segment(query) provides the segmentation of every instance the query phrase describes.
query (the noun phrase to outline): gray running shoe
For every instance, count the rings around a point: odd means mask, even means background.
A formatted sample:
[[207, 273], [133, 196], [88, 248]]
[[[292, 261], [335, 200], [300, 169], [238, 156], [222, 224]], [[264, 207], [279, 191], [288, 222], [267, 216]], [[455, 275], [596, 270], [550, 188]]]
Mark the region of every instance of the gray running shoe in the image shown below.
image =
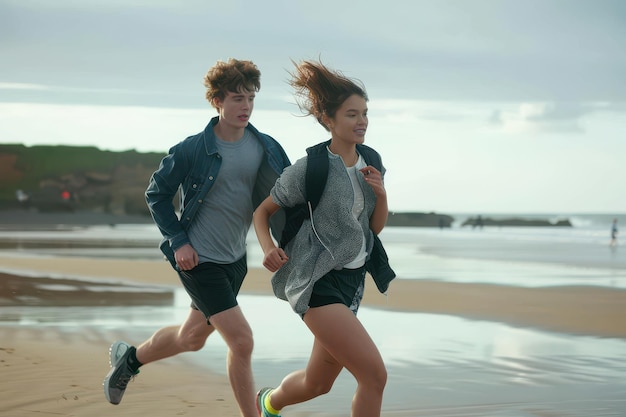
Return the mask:
[[121, 341], [116, 341], [111, 346], [109, 352], [109, 356], [111, 368], [103, 383], [105, 396], [110, 403], [116, 405], [120, 403], [127, 386], [130, 381], [139, 371], [133, 372], [127, 364], [127, 358], [130, 351], [130, 345]]
[[[115, 365], [128, 350], [132, 346], [124, 341], [115, 341], [111, 346], [109, 350], [109, 363], [111, 367], [114, 367]], [[139, 373], [139, 370], [136, 372]]]

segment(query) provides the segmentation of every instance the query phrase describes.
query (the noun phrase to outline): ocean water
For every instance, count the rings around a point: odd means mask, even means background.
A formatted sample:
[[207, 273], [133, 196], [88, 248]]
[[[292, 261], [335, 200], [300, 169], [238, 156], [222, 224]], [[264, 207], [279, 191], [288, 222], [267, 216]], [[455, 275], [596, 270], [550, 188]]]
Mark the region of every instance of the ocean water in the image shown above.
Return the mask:
[[[542, 416], [626, 416], [626, 340], [561, 334], [451, 316], [387, 311], [363, 307], [358, 315], [379, 348], [388, 368], [389, 378], [385, 392], [384, 415], [392, 416], [395, 411], [414, 410], [416, 415], [515, 417]], [[609, 229], [613, 216], [569, 216], [574, 228], [460, 228], [461, 219], [450, 229], [386, 228], [381, 235], [393, 266], [400, 278], [466, 282], [483, 282], [517, 286], [589, 285], [620, 288], [626, 287], [626, 236], [617, 247], [609, 247]], [[86, 256], [149, 259], [160, 259], [158, 231], [152, 225], [119, 225], [39, 231], [0, 231], [0, 270], [3, 256]], [[113, 340], [121, 331], [131, 343], [141, 342], [159, 327], [183, 322], [188, 312], [188, 300], [185, 292], [177, 288], [172, 306], [150, 307], [78, 307], [0, 308], [2, 326], [52, 326], [72, 332], [91, 327]], [[254, 370], [257, 386], [276, 385], [287, 373], [305, 366], [313, 337], [287, 304], [269, 296], [240, 295], [239, 301], [255, 333]], [[349, 373], [343, 372], [328, 396], [289, 408], [285, 415], [347, 416], [355, 383]], [[224, 374], [226, 347], [220, 337], [211, 337], [202, 352], [183, 354], [177, 359]], [[248, 241], [249, 266], [261, 268], [262, 254], [251, 231]], [[620, 224], [626, 225], [626, 216], [618, 216]], [[324, 413], [330, 403], [334, 413]], [[276, 332], [282, 335], [277, 346]]]
[[[626, 226], [626, 215], [550, 215], [483, 215], [484, 217], [503, 218], [518, 217], [554, 220], [569, 219], [574, 227], [485, 227], [481, 229], [459, 226], [468, 215], [457, 214], [452, 229], [424, 228], [386, 227], [381, 234], [393, 268], [401, 279], [419, 279], [458, 282], [477, 282], [521, 286], [586, 285], [617, 287], [626, 287], [626, 233], [616, 247], [609, 247], [611, 221], [618, 217], [618, 224]], [[0, 255], [18, 256], [29, 255], [129, 258], [133, 259], [161, 259], [162, 255], [157, 247], [161, 237], [155, 225], [129, 225], [82, 227], [61, 227], [57, 230], [0, 230]], [[249, 267], [262, 267], [263, 255], [252, 229], [247, 237]]]
[[585, 225], [568, 228], [556, 227], [486, 227], [482, 229], [454, 227], [450, 229], [414, 228], [386, 228], [381, 235], [393, 266], [399, 276], [405, 279], [422, 279], [458, 282], [476, 282], [520, 286], [589, 285], [623, 288], [626, 284], [626, 237], [619, 246], [610, 247], [609, 224], [593, 223], [587, 219]]

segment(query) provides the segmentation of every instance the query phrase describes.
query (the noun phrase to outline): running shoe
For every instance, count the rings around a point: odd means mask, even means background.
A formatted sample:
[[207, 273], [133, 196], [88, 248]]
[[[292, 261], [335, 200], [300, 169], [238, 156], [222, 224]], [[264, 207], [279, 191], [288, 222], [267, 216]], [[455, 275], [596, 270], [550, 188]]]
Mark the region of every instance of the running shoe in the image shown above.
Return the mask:
[[260, 417], [282, 417], [278, 414], [271, 413], [266, 409], [265, 404], [265, 398], [271, 393], [273, 389], [269, 387], [265, 387], [260, 390], [257, 394], [257, 404], [256, 402], [258, 412]]
[[128, 355], [130, 354], [130, 345], [121, 341], [116, 341], [111, 346], [109, 352], [109, 356], [111, 368], [103, 383], [105, 396], [110, 403], [116, 405], [120, 403], [129, 382], [139, 371], [133, 371], [129, 366], [127, 362]]
[[[115, 366], [115, 365], [128, 350], [132, 346], [124, 341], [115, 341], [111, 346], [109, 350], [109, 363], [111, 367]], [[141, 371], [137, 370], [137, 374]]]

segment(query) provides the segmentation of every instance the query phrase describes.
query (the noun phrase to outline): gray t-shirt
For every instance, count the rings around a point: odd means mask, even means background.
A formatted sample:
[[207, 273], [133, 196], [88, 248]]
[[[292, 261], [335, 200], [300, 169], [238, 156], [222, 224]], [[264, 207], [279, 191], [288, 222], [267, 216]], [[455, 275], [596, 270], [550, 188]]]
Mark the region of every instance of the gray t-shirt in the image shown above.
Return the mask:
[[253, 211], [252, 192], [264, 154], [263, 147], [250, 131], [246, 129], [243, 137], [235, 142], [228, 142], [217, 139], [217, 148], [222, 160], [221, 166], [214, 184], [204, 200], [193, 222], [187, 232], [192, 246], [197, 252], [199, 256], [199, 262], [230, 263], [235, 262], [246, 254], [246, 237], [251, 224]]

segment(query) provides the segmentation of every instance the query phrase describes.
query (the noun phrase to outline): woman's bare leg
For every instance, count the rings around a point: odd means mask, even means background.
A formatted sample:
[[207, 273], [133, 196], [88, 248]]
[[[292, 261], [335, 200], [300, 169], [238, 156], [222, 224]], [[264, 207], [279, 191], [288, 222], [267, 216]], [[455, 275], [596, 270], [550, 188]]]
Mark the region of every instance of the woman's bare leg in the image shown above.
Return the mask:
[[274, 409], [281, 409], [289, 405], [302, 402], [328, 392], [343, 367], [349, 370], [356, 379], [358, 384], [352, 406], [352, 417], [379, 417], [382, 405], [383, 392], [387, 377], [386, 369], [379, 351], [363, 326], [353, 313], [341, 303], [308, 309], [304, 317], [304, 321], [315, 336], [314, 345], [307, 368], [288, 375], [271, 394], [271, 403]]

